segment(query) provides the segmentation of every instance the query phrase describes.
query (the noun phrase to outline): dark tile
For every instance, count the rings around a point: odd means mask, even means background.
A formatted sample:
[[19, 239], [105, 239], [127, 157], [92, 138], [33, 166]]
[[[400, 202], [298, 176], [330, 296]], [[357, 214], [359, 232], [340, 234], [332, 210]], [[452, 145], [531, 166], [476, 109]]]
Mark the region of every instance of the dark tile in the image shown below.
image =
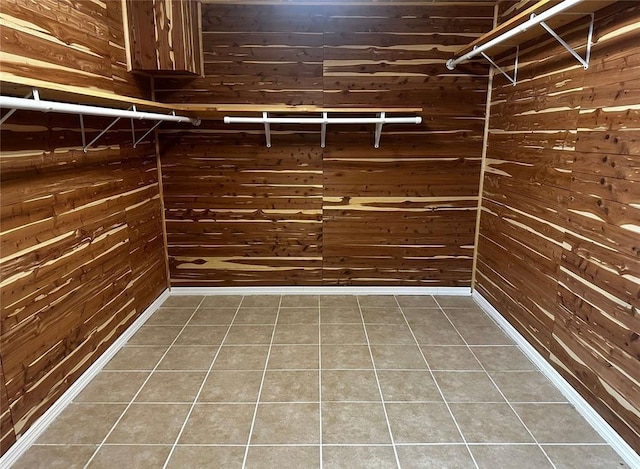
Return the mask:
[[216, 370], [210, 373], [205, 382], [199, 397], [199, 402], [223, 402], [246, 403], [254, 403], [258, 400], [258, 395], [262, 378], [262, 371], [238, 371]]
[[383, 446], [323, 446], [323, 469], [385, 469], [397, 467], [393, 447], [389, 445]]
[[543, 446], [544, 450], [555, 465], [557, 469], [593, 469], [614, 468], [621, 469], [629, 467], [617, 453], [609, 445], [554, 445], [552, 446]]
[[136, 402], [193, 402], [206, 374], [204, 371], [189, 372], [177, 371], [164, 371], [153, 373], [136, 398]]
[[387, 444], [391, 442], [383, 408], [381, 403], [353, 403], [325, 402], [322, 406], [323, 432], [323, 444]]
[[485, 371], [471, 372], [443, 372], [435, 371], [433, 374], [447, 402], [504, 402], [504, 399]]
[[300, 403], [274, 404], [261, 403], [258, 407], [253, 433], [250, 444], [319, 444], [319, 404]]
[[602, 443], [603, 439], [598, 434], [576, 410], [572, 405], [568, 404], [515, 404], [514, 408], [520, 417], [540, 444], [549, 443]]
[[194, 469], [213, 468], [236, 469], [241, 469], [243, 462], [245, 450], [245, 446], [189, 446], [179, 445], [175, 447], [172, 455], [167, 464], [167, 469]]
[[481, 365], [467, 346], [435, 346], [422, 346], [421, 348], [429, 366], [432, 370], [453, 371], [471, 371], [482, 370]]
[[204, 371], [208, 370], [219, 347], [217, 346], [182, 346], [174, 345], [169, 350], [158, 366], [158, 370], [199, 370]]
[[175, 345], [220, 345], [228, 329], [228, 326], [186, 326], [175, 342]]
[[506, 469], [535, 469], [554, 468], [545, 455], [537, 445], [472, 445], [470, 448], [478, 465], [479, 469], [492, 469], [498, 467]]
[[41, 436], [36, 440], [36, 444], [100, 444], [127, 406], [123, 404], [76, 404], [72, 403], [66, 407], [58, 417], [52, 422]]
[[398, 446], [397, 449], [400, 462], [403, 469], [423, 469], [427, 468], [440, 469], [468, 469], [476, 467], [465, 445], [439, 445], [418, 445]]
[[385, 401], [442, 401], [442, 398], [431, 375], [428, 371], [383, 370], [378, 370], [378, 377]]
[[196, 404], [188, 420], [178, 443], [182, 445], [197, 444], [203, 444], [214, 445], [218, 444], [231, 445], [246, 445], [248, 440], [255, 407], [255, 404]]
[[369, 347], [365, 345], [323, 345], [321, 348], [321, 365], [323, 369], [364, 369], [373, 368]]
[[247, 457], [246, 466], [247, 469], [280, 469], [284, 468], [309, 469], [317, 469], [320, 464], [320, 446], [250, 446]]
[[322, 401], [380, 401], [380, 395], [375, 374], [372, 370], [326, 370], [322, 372]]
[[444, 403], [387, 403], [386, 408], [395, 443], [454, 443], [463, 441], [452, 417], [449, 411]]
[[103, 370], [152, 370], [156, 365], [167, 349], [167, 346], [125, 346], [107, 363]]
[[317, 370], [311, 371], [268, 371], [265, 375], [262, 390], [260, 397], [261, 402], [314, 402], [319, 401], [319, 374]]
[[417, 346], [413, 345], [371, 345], [371, 350], [376, 368], [381, 369], [427, 369], [427, 366]]
[[127, 410], [105, 443], [114, 444], [173, 444], [184, 422], [191, 404], [132, 404]]
[[316, 345], [273, 345], [269, 357], [268, 370], [284, 369], [318, 369], [319, 365], [319, 347]]
[[451, 403], [450, 408], [468, 443], [532, 443], [534, 440], [507, 403], [490, 403]]
[[96, 446], [61, 445], [51, 446], [32, 445], [11, 467], [14, 469], [82, 469], [94, 453]]
[[213, 370], [264, 370], [269, 348], [268, 346], [255, 345], [257, 346], [222, 346], [213, 365]]
[[134, 395], [138, 391], [149, 374], [148, 372], [124, 372], [120, 371], [116, 372], [103, 371], [96, 375], [91, 381], [74, 400], [74, 402], [117, 402], [128, 403], [132, 400]]
[[163, 467], [171, 449], [171, 445], [104, 445], [99, 450], [87, 468], [96, 469], [129, 468], [154, 467]]

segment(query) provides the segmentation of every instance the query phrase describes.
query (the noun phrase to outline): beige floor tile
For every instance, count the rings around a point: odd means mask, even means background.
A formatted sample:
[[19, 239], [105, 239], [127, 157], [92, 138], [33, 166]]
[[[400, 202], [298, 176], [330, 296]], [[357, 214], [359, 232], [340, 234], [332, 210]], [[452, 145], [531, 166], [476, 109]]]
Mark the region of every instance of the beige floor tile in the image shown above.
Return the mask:
[[433, 374], [447, 402], [504, 402], [505, 400], [500, 393], [489, 377], [484, 371], [470, 372], [443, 372], [435, 371]]
[[322, 344], [367, 344], [364, 328], [362, 324], [321, 324], [321, 336]]
[[355, 307], [359, 308], [357, 297], [354, 295], [321, 295], [320, 298], [320, 304], [321, 308], [326, 307]]
[[96, 446], [79, 446], [75, 445], [45, 446], [33, 445], [13, 464], [12, 469], [82, 469], [91, 457], [95, 450]]
[[364, 345], [322, 345], [321, 350], [321, 365], [323, 369], [364, 369], [373, 368], [373, 366], [368, 346]]
[[236, 469], [241, 469], [244, 457], [245, 450], [245, 446], [191, 446], [177, 445], [167, 465], [167, 469], [196, 469], [213, 468]]
[[229, 328], [226, 326], [205, 326], [199, 325], [197, 326], [186, 326], [176, 340], [175, 345], [220, 345], [226, 333]]
[[279, 307], [280, 303], [281, 295], [247, 295], [242, 299], [241, 307]]
[[427, 326], [435, 328], [440, 327], [450, 326], [451, 324], [448, 318], [444, 314], [443, 312], [438, 309], [418, 308], [407, 308], [403, 307], [402, 310], [407, 321], [410, 325], [412, 327], [420, 325]]
[[381, 369], [427, 369], [427, 366], [417, 346], [413, 345], [371, 345], [371, 350], [376, 368]]
[[261, 403], [258, 407], [253, 433], [250, 444], [319, 444], [319, 404], [298, 403], [280, 404]]
[[173, 444], [190, 408], [190, 404], [132, 404], [127, 410], [115, 428], [105, 442], [111, 444]]
[[324, 306], [320, 308], [320, 316], [322, 324], [362, 324], [362, 319], [360, 310], [357, 306], [345, 307], [338, 307]]
[[297, 307], [290, 307], [284, 308], [284, 307], [279, 310], [278, 319], [278, 324], [317, 324], [319, 321], [319, 311], [318, 307], [313, 308]]
[[315, 324], [296, 325], [278, 324], [276, 327], [273, 343], [281, 345], [306, 344], [319, 344], [319, 326]]
[[555, 445], [553, 446], [543, 446], [544, 450], [555, 465], [557, 469], [595, 469], [612, 468], [621, 469], [630, 467], [622, 459], [609, 445], [590, 445], [586, 446], [574, 445]]
[[234, 320], [234, 325], [246, 324], [257, 325], [274, 325], [278, 314], [278, 308], [277, 307], [241, 307], [238, 311]]
[[319, 365], [319, 347], [316, 345], [273, 345], [270, 353], [268, 367], [269, 370], [284, 369], [318, 369]]
[[306, 469], [317, 469], [320, 464], [320, 446], [251, 446], [248, 452], [246, 464], [246, 469], [281, 469], [285, 468]]
[[319, 304], [319, 295], [283, 295], [280, 307], [307, 307], [318, 308]]
[[377, 307], [381, 308], [388, 307], [398, 307], [395, 297], [392, 295], [358, 295], [358, 301], [361, 307]]
[[470, 454], [465, 445], [414, 445], [402, 446], [397, 447], [398, 456], [403, 469], [423, 469], [427, 468], [442, 469], [469, 469], [475, 467]]
[[422, 346], [421, 348], [431, 370], [451, 371], [469, 371], [482, 370], [481, 365], [467, 346]]
[[213, 370], [264, 370], [269, 348], [268, 346], [256, 345], [258, 346], [222, 346], [213, 365]]
[[151, 446], [145, 445], [106, 445], [101, 447], [87, 468], [94, 469], [133, 468], [151, 467], [161, 468], [165, 462], [171, 449], [171, 445], [155, 445]]
[[213, 309], [199, 308], [193, 316], [189, 323], [190, 326], [203, 325], [211, 325], [228, 326], [232, 321], [238, 308], [217, 308]]
[[138, 391], [149, 374], [148, 372], [127, 372], [119, 371], [115, 372], [103, 371], [96, 375], [84, 389], [74, 400], [74, 402], [93, 402], [97, 403], [104, 402], [114, 402], [128, 403], [132, 400], [134, 395]]
[[470, 448], [480, 469], [492, 469], [499, 467], [502, 469], [537, 469], [554, 468], [545, 455], [537, 445], [472, 445]]
[[342, 469], [346, 468], [353, 469], [387, 469], [397, 467], [393, 446], [387, 445], [385, 446], [323, 446], [323, 469]]
[[409, 328], [405, 325], [387, 325], [367, 324], [366, 328], [368, 339], [371, 344], [415, 344], [415, 340]]
[[219, 347], [217, 346], [184, 346], [174, 345], [169, 350], [158, 366], [158, 370], [181, 370], [185, 371], [208, 370]]
[[167, 349], [167, 346], [125, 346], [110, 360], [104, 368], [104, 370], [127, 370], [131, 371], [135, 370], [139, 371], [152, 370], [161, 358]]
[[476, 307], [468, 309], [446, 309], [445, 314], [454, 325], [455, 327], [460, 328], [470, 327], [487, 326], [489, 327], [497, 325], [481, 308], [476, 306]]
[[317, 370], [311, 371], [267, 371], [265, 375], [262, 390], [260, 397], [261, 402], [312, 402], [319, 401], [319, 374]]
[[513, 341], [505, 335], [497, 325], [492, 325], [488, 326], [468, 326], [461, 328], [458, 330], [468, 345], [513, 345]]
[[237, 308], [242, 300], [242, 295], [212, 295], [205, 297], [201, 305], [202, 308]]
[[260, 345], [267, 345], [271, 342], [271, 338], [273, 333], [273, 326], [257, 325], [232, 325], [226, 338], [224, 344], [227, 345], [251, 345], [255, 344]]
[[531, 443], [534, 441], [507, 403], [451, 403], [450, 408], [468, 443]]
[[462, 308], [477, 307], [477, 303], [469, 296], [436, 295], [435, 299], [439, 305], [443, 308]]
[[193, 402], [206, 374], [204, 371], [193, 371], [189, 372], [179, 371], [156, 371], [150, 377], [136, 398], [136, 402], [182, 402], [189, 403]]
[[598, 434], [572, 406], [568, 404], [514, 404], [514, 408], [518, 414], [540, 444], [549, 443], [600, 443], [605, 442]]
[[449, 324], [427, 325], [419, 324], [410, 326], [418, 343], [421, 345], [464, 345], [464, 341], [453, 326]]
[[434, 299], [434, 297], [429, 295], [396, 295], [396, 299], [399, 304], [402, 308], [438, 308], [438, 306]]
[[123, 404], [76, 404], [72, 403], [64, 409], [62, 413], [52, 422], [41, 436], [36, 440], [36, 444], [100, 444], [127, 406]]
[[370, 324], [395, 325], [406, 325], [405, 319], [399, 307], [398, 306], [392, 307], [381, 308], [362, 306], [362, 314], [364, 321], [367, 325]]
[[431, 375], [428, 371], [383, 370], [378, 370], [378, 377], [385, 401], [432, 401], [441, 402], [442, 398]]
[[247, 445], [255, 404], [196, 404], [188, 420], [178, 443], [182, 445], [195, 444]]
[[537, 371], [530, 371], [526, 372], [490, 372], [489, 374], [509, 402], [566, 402], [566, 400], [560, 391], [541, 373]]
[[168, 298], [165, 301], [160, 307], [175, 307], [190, 308], [195, 309], [201, 303], [204, 298], [203, 296], [193, 295], [173, 295]]
[[147, 326], [145, 325], [140, 328], [127, 343], [127, 345], [170, 345], [178, 335], [183, 328], [180, 326]]
[[326, 370], [322, 372], [322, 401], [380, 401], [380, 395], [375, 374], [372, 370]]
[[258, 395], [262, 378], [262, 371], [238, 371], [216, 370], [210, 373], [202, 389], [199, 399], [200, 402], [223, 402], [246, 403], [254, 403], [258, 400]]
[[387, 403], [386, 408], [395, 443], [454, 443], [463, 441], [451, 415], [444, 403]]
[[188, 308], [159, 308], [145, 323], [145, 325], [167, 325], [184, 326], [194, 313], [192, 309]]
[[480, 362], [487, 371], [519, 371], [536, 370], [535, 365], [515, 346], [490, 346], [482, 347], [471, 347], [472, 352], [474, 353]]
[[391, 442], [383, 408], [381, 403], [357, 403], [325, 402], [322, 406], [323, 443], [328, 444], [387, 444]]

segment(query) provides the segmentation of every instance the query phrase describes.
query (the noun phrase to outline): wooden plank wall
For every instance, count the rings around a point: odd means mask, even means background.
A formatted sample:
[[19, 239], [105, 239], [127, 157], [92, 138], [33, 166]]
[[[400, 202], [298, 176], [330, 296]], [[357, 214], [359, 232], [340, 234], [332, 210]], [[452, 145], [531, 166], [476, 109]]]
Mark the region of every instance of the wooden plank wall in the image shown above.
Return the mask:
[[[128, 121], [121, 131], [112, 131], [85, 155], [81, 149], [78, 116], [17, 111], [2, 127], [0, 153], [1, 202], [0, 263], [0, 358], [4, 378], [2, 384], [3, 404], [9, 403], [10, 416], [3, 405], [3, 452], [11, 442], [13, 430], [18, 437], [95, 361], [168, 285], [162, 233], [162, 221], [155, 147], [152, 143], [141, 143], [136, 150], [131, 147]], [[85, 116], [85, 124], [90, 138], [110, 121]], [[4, 427], [12, 419], [13, 426]]]
[[68, 0], [2, 0], [0, 11], [0, 61], [2, 65], [0, 76], [2, 80], [21, 83], [26, 80], [31, 84], [43, 82], [140, 98], [149, 98], [149, 80], [145, 77], [134, 76], [127, 72], [126, 56], [121, 2], [112, 0], [104, 2], [97, 0], [78, 1]]
[[200, 129], [163, 134], [162, 159], [172, 285], [227, 285], [322, 284], [470, 286], [488, 67], [472, 63], [451, 73], [443, 65], [454, 49], [492, 28], [493, 2], [441, 2], [397, 5], [365, 3], [346, 5], [257, 5], [203, 4], [203, 36], [206, 76], [187, 83], [171, 79], [155, 79], [157, 97], [165, 101], [313, 105], [329, 107], [423, 107], [424, 124], [417, 126], [385, 126], [380, 149], [373, 149], [373, 126], [328, 127], [327, 148], [319, 148], [320, 127], [273, 127], [273, 148], [265, 148], [261, 126], [233, 126], [210, 122]]
[[[476, 288], [527, 338], [636, 450], [640, 450], [640, 337], [640, 142], [640, 56], [636, 48], [640, 41], [640, 6], [635, 2], [620, 2], [616, 6], [597, 12], [591, 65], [587, 72], [554, 40], [531, 45], [520, 57], [519, 83], [515, 88], [497, 76], [493, 93], [481, 221]], [[586, 43], [586, 26], [584, 21], [564, 34], [574, 45]]]

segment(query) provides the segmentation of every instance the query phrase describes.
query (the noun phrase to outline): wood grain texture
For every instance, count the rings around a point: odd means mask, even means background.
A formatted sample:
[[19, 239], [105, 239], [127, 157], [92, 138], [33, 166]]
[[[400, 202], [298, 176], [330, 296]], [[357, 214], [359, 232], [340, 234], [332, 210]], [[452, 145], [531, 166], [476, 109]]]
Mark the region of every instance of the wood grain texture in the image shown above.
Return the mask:
[[[640, 244], [640, 187], [637, 182], [640, 160], [637, 81], [639, 63], [635, 46], [640, 40], [640, 8], [633, 2], [620, 2], [617, 6], [597, 12], [590, 70], [585, 71], [556, 42], [543, 40], [522, 53], [518, 85], [514, 87], [498, 76], [495, 82], [481, 220], [476, 287], [558, 370], [636, 450], [640, 450]], [[585, 43], [586, 31], [582, 22], [566, 32], [571, 44]]]
[[[81, 150], [77, 116], [40, 114], [18, 111], [2, 127], [0, 160], [2, 192], [1, 204], [0, 261], [0, 354], [4, 376], [3, 383], [15, 433], [19, 437], [117, 338], [167, 286], [155, 151], [154, 144], [144, 143], [132, 149], [128, 124], [111, 132], [86, 154]], [[86, 118], [85, 123], [90, 135], [105, 125], [105, 119]], [[13, 437], [3, 428], [3, 451]], [[3, 406], [2, 424], [9, 418]]]
[[202, 75], [201, 38], [199, 27], [199, 9], [198, 2], [193, 0], [127, 0], [126, 5], [131, 63], [131, 69], [150, 73]]
[[149, 79], [142, 77], [135, 77], [127, 72], [121, 4], [117, 1], [27, 0], [3, 0], [0, 12], [0, 30], [2, 46], [0, 53], [0, 80], [10, 82], [25, 79], [36, 79], [84, 90], [92, 90], [147, 99], [149, 91]]
[[314, 3], [237, 5], [229, 3], [203, 4], [203, 32], [205, 77], [187, 83], [174, 79], [155, 79], [156, 94], [161, 100], [191, 103], [213, 102], [228, 105], [292, 105], [340, 108], [422, 108], [422, 126], [385, 125], [380, 149], [372, 149], [373, 126], [328, 126], [327, 149], [319, 148], [320, 126], [272, 126], [273, 148], [265, 149], [262, 125], [232, 126], [210, 121], [202, 130], [163, 133], [162, 164], [172, 285], [356, 284], [361, 285], [470, 285], [470, 281], [488, 69], [474, 64], [450, 73], [443, 64], [452, 50], [492, 28], [493, 2], [385, 4], [367, 2], [358, 4]]

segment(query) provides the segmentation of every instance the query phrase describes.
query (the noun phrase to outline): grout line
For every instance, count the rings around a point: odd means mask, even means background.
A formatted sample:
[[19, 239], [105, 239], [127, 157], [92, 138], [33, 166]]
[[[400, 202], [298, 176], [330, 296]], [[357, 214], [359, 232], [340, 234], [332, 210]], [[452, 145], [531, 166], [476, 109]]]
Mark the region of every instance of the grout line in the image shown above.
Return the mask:
[[220, 345], [216, 351], [203, 380], [195, 396], [183, 423], [179, 431], [162, 468], [166, 468], [168, 463], [174, 452], [179, 440], [183, 433], [207, 381], [212, 371], [213, 367], [222, 347], [221, 346], [228, 334], [233, 324], [233, 322], [239, 310], [242, 303], [242, 300], [241, 300], [231, 321], [231, 322], [228, 326]]
[[261, 395], [268, 367], [271, 352], [276, 331], [276, 325], [278, 321], [283, 296], [280, 294], [278, 309], [276, 315], [276, 320], [272, 332], [266, 359], [256, 400], [254, 411], [243, 458], [242, 467], [244, 469], [246, 468], [246, 464], [252, 437], [260, 402]]
[[365, 336], [370, 357], [372, 364], [376, 382], [386, 422], [396, 462], [397, 468], [400, 469], [401, 467], [393, 433], [391, 427], [381, 386], [370, 343], [362, 310], [358, 296], [355, 297], [358, 304], [359, 309]]
[[[86, 469], [96, 456], [99, 451], [109, 437], [113, 432], [124, 416], [133, 404], [136, 398], [142, 391], [142, 390], [151, 377], [176, 341], [177, 341], [181, 334], [187, 328], [188, 320], [187, 323], [181, 328], [179, 333], [174, 338], [149, 374], [145, 379], [118, 418], [114, 423], [111, 428], [97, 447], [90, 458], [84, 466], [84, 469]], [[206, 297], [203, 296], [202, 300], [200, 302], [195, 308], [190, 318], [191, 319], [196, 313]]]
[[319, 417], [319, 440], [320, 444], [319, 453], [319, 467], [323, 468], [323, 429], [322, 396], [322, 342], [321, 338], [322, 334], [322, 326], [320, 302], [320, 295], [318, 295], [318, 375]]
[[[470, 448], [465, 436], [460, 427], [444, 395], [444, 394], [433, 373], [418, 341], [405, 315], [405, 314], [396, 297], [394, 296], [396, 302], [404, 319], [406, 324], [409, 329], [417, 347], [427, 367], [431, 377], [458, 431], [469, 454], [476, 468], [476, 469], [480, 469]], [[433, 296], [434, 301], [439, 305]], [[441, 312], [442, 308], [440, 308]]]
[[[507, 398], [486, 369], [482, 362], [478, 358], [475, 353], [469, 345], [463, 335], [460, 333], [443, 308], [441, 306], [441, 311], [455, 330], [462, 338], [462, 339], [469, 348], [470, 353], [473, 355], [494, 386], [498, 391], [517, 418], [529, 434], [535, 443], [545, 456], [553, 468], [556, 469], [556, 466], [528, 427], [516, 411], [512, 404]], [[440, 306], [436, 298], [433, 299]], [[488, 316], [483, 310], [482, 314]]]

